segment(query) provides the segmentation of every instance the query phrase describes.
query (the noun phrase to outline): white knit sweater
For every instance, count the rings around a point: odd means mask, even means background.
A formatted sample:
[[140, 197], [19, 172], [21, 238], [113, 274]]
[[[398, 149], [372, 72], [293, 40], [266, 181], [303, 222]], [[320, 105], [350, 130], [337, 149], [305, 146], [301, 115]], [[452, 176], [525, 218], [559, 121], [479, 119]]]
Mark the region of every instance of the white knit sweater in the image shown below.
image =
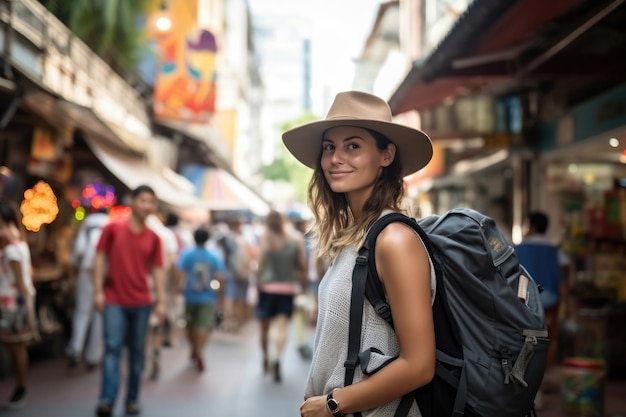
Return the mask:
[[[319, 289], [319, 306], [313, 356], [305, 391], [306, 396], [324, 395], [332, 390], [343, 386], [345, 373], [344, 363], [347, 353], [349, 326], [349, 315], [352, 284], [352, 274], [357, 254], [355, 246], [343, 249], [328, 270], [321, 282]], [[389, 359], [399, 355], [399, 345], [393, 330], [376, 312], [366, 299], [364, 307], [363, 322], [361, 338], [361, 351], [374, 347], [385, 354], [372, 353], [368, 367], [368, 371], [375, 369]], [[369, 417], [393, 417], [400, 400], [399, 399], [374, 410], [362, 410], [362, 415]], [[435, 273], [431, 262], [431, 303], [434, 299], [435, 289]], [[365, 377], [357, 365], [354, 384]], [[422, 416], [414, 403], [409, 416], [413, 417]]]

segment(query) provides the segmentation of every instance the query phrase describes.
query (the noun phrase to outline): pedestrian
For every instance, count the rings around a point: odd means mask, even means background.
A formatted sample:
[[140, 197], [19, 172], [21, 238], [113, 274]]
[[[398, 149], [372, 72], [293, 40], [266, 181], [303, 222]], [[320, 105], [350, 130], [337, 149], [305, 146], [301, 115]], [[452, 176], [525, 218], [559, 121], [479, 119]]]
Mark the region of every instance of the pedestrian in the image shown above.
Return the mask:
[[21, 218], [15, 205], [3, 201], [0, 205], [0, 248], [1, 252], [0, 265], [0, 340], [3, 346], [10, 355], [16, 384], [12, 394], [7, 404], [8, 408], [13, 409], [20, 408], [26, 404], [27, 388], [27, 375], [29, 363], [28, 347], [29, 343], [40, 340], [35, 309], [35, 296], [36, 292], [32, 280], [32, 268], [30, 250], [26, 241], [26, 236], [20, 220]]
[[227, 331], [231, 331], [237, 333], [249, 318], [247, 298], [250, 276], [252, 271], [253, 251], [249, 242], [247, 241], [242, 229], [243, 223], [240, 218], [236, 217], [230, 221], [229, 227], [230, 231], [226, 238], [227, 240], [224, 247], [225, 263], [229, 271], [225, 294], [225, 315], [226, 321], [223, 326]]
[[177, 291], [176, 287], [176, 277], [177, 271], [176, 264], [183, 250], [195, 247], [193, 232], [181, 224], [179, 216], [173, 212], [168, 212], [163, 222], [166, 227], [172, 232], [177, 244], [178, 249], [175, 255], [173, 263], [173, 267], [166, 276], [166, 293], [169, 295], [164, 322], [164, 336], [163, 347], [172, 347], [173, 341], [175, 335], [174, 331], [179, 328], [184, 318], [184, 296]]
[[[117, 395], [120, 376], [120, 357], [126, 340], [128, 347], [128, 382], [125, 406], [127, 415], [136, 415], [140, 414], [139, 393], [143, 366], [148, 323], [153, 305], [158, 318], [162, 320], [165, 309], [165, 293], [164, 284], [163, 253], [159, 236], [146, 225], [146, 218], [155, 211], [157, 204], [156, 196], [152, 188], [146, 185], [140, 185], [132, 191], [130, 201], [131, 213], [129, 217], [107, 224], [103, 229], [98, 243], [94, 264], [94, 302], [96, 310], [103, 311], [105, 354], [102, 369], [102, 381], [99, 403], [96, 410], [97, 417], [107, 417], [111, 416]], [[156, 291], [156, 300], [153, 299], [148, 280], [152, 277]]]
[[[281, 359], [287, 339], [289, 322], [293, 314], [294, 306], [294, 297], [301, 292], [305, 293], [308, 285], [304, 240], [302, 234], [293, 232], [286, 224], [284, 217], [279, 211], [271, 210], [265, 218], [265, 230], [260, 239], [260, 256], [258, 278], [258, 292], [257, 315], [261, 323], [261, 345], [263, 356], [263, 368], [265, 373], [271, 372], [276, 383], [282, 380], [280, 365]], [[270, 343], [270, 329], [272, 329], [274, 336]]]
[[216, 306], [218, 299], [218, 289], [223, 285], [223, 274], [224, 266], [218, 254], [206, 248], [206, 243], [211, 236], [206, 228], [199, 228], [194, 233], [195, 247], [183, 251], [178, 259], [177, 268], [183, 273], [177, 286], [183, 291], [185, 302], [185, 319], [188, 339], [191, 350], [191, 357], [198, 371], [202, 372], [205, 368], [203, 353], [204, 349], [210, 338], [211, 332], [216, 324]]
[[[367, 301], [364, 306], [361, 345], [372, 350], [370, 364], [378, 365], [377, 369], [367, 369], [367, 375], [357, 366], [353, 385], [344, 386], [353, 271], [358, 250], [368, 230], [377, 219], [389, 212], [408, 212], [403, 177], [420, 170], [430, 161], [432, 154], [431, 140], [421, 131], [392, 122], [389, 106], [384, 100], [363, 92], [350, 91], [337, 94], [325, 120], [309, 123], [283, 133], [283, 140], [288, 150], [301, 162], [314, 170], [308, 190], [308, 202], [313, 214], [313, 228], [320, 256], [330, 255], [333, 261], [320, 284], [318, 295], [318, 313], [313, 356], [305, 390], [305, 399], [300, 408], [301, 415], [306, 417], [335, 415], [342, 416], [359, 412], [364, 416], [393, 416], [402, 396], [430, 382], [435, 370], [435, 343], [432, 307], [434, 297], [435, 275], [426, 250], [418, 235], [409, 227], [400, 223], [390, 223], [377, 237], [374, 256], [375, 264], [391, 308], [395, 326], [395, 332]], [[417, 405], [413, 403], [409, 416], [420, 416]]]
[[286, 215], [291, 221], [294, 229], [294, 233], [300, 233], [305, 243], [305, 257], [307, 268], [307, 277], [308, 281], [306, 293], [298, 295], [295, 300], [295, 308], [294, 317], [296, 332], [296, 341], [299, 354], [304, 359], [309, 360], [312, 355], [312, 349], [307, 342], [306, 331], [308, 321], [308, 316], [316, 309], [314, 300], [317, 296], [317, 285], [319, 281], [317, 274], [316, 262], [314, 258], [316, 257], [312, 236], [307, 232], [308, 228], [308, 223], [300, 213], [296, 210], [290, 210]]
[[[179, 252], [179, 243], [174, 232], [164, 225], [160, 217], [154, 214], [150, 214], [146, 220], [146, 225], [151, 229], [159, 236], [161, 243], [163, 262], [165, 297], [165, 312], [162, 319], [159, 318], [157, 312], [152, 312], [149, 322], [149, 337], [148, 341], [150, 362], [150, 379], [155, 380], [159, 378], [161, 366], [161, 347], [172, 347], [172, 327], [170, 318], [172, 314], [172, 307], [176, 292], [173, 285], [177, 259]], [[153, 294], [156, 289], [153, 285], [152, 288]]]
[[[524, 238], [520, 244], [515, 247], [516, 254], [520, 262], [534, 279], [543, 289], [540, 295], [544, 310], [546, 325], [550, 342], [547, 358], [546, 371], [550, 370], [556, 363], [558, 347], [558, 321], [560, 305], [565, 308], [567, 316], [571, 316], [569, 301], [569, 282], [568, 278], [570, 261], [568, 256], [545, 236], [549, 226], [549, 218], [544, 212], [534, 211], [528, 214], [528, 228]], [[536, 407], [542, 408], [541, 390], [536, 400]]]
[[75, 368], [83, 358], [89, 371], [94, 368], [101, 362], [103, 352], [102, 323], [101, 312], [94, 310], [93, 267], [96, 248], [102, 229], [109, 221], [107, 210], [103, 207], [87, 215], [79, 227], [74, 243], [70, 261], [77, 276], [76, 289], [76, 303], [73, 318], [71, 339], [68, 345], [68, 367]]
[[187, 225], [181, 223], [181, 219], [176, 213], [172, 212], [168, 212], [165, 217], [164, 224], [166, 227], [173, 231], [176, 237], [177, 241], [179, 245], [179, 252], [182, 252], [183, 249], [191, 248], [195, 246], [194, 238], [193, 237], [193, 233]]

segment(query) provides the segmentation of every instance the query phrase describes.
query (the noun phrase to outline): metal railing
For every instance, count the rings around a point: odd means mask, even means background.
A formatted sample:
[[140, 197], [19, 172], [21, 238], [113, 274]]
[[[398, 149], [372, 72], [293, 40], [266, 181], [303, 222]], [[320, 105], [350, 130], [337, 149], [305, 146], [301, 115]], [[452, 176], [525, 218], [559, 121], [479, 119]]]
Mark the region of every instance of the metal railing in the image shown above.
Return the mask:
[[149, 117], [143, 100], [140, 94], [44, 7], [35, 0], [1, 0], [0, 5], [0, 22], [3, 28], [3, 43], [0, 48], [8, 62], [64, 99], [81, 105], [91, 109], [100, 117], [126, 131], [146, 140], [150, 137]]

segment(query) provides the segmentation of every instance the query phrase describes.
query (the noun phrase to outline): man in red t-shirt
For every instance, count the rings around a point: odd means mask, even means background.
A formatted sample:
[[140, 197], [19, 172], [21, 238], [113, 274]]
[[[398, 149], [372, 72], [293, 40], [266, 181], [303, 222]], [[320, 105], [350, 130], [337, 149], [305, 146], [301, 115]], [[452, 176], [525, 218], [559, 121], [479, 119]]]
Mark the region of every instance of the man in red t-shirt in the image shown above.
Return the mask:
[[[94, 264], [94, 307], [103, 312], [105, 351], [100, 399], [96, 412], [97, 417], [110, 417], [116, 400], [120, 373], [120, 356], [128, 335], [129, 365], [126, 405], [126, 415], [138, 415], [140, 411], [138, 400], [141, 377], [143, 367], [147, 328], [153, 304], [158, 318], [162, 320], [165, 309], [165, 299], [164, 276], [161, 242], [156, 233], [146, 226], [146, 218], [156, 210], [157, 202], [153, 189], [146, 185], [141, 185], [132, 191], [130, 205], [132, 210], [129, 218], [109, 223], [104, 227], [96, 249]], [[153, 277], [157, 296], [157, 301], [152, 299], [149, 282], [150, 277]]]

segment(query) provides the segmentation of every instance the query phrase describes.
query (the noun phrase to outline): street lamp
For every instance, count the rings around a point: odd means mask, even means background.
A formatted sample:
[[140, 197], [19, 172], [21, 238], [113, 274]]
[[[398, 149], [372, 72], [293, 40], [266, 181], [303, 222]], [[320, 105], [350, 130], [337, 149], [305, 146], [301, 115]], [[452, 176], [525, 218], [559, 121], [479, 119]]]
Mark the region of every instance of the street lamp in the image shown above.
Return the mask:
[[172, 24], [171, 19], [166, 16], [162, 16], [157, 19], [156, 24], [158, 30], [163, 32], [167, 31], [171, 28]]
[[167, 2], [163, 1], [160, 5], [159, 15], [156, 20], [155, 24], [157, 29], [161, 32], [166, 32], [170, 30], [172, 26], [172, 21], [169, 16]]

